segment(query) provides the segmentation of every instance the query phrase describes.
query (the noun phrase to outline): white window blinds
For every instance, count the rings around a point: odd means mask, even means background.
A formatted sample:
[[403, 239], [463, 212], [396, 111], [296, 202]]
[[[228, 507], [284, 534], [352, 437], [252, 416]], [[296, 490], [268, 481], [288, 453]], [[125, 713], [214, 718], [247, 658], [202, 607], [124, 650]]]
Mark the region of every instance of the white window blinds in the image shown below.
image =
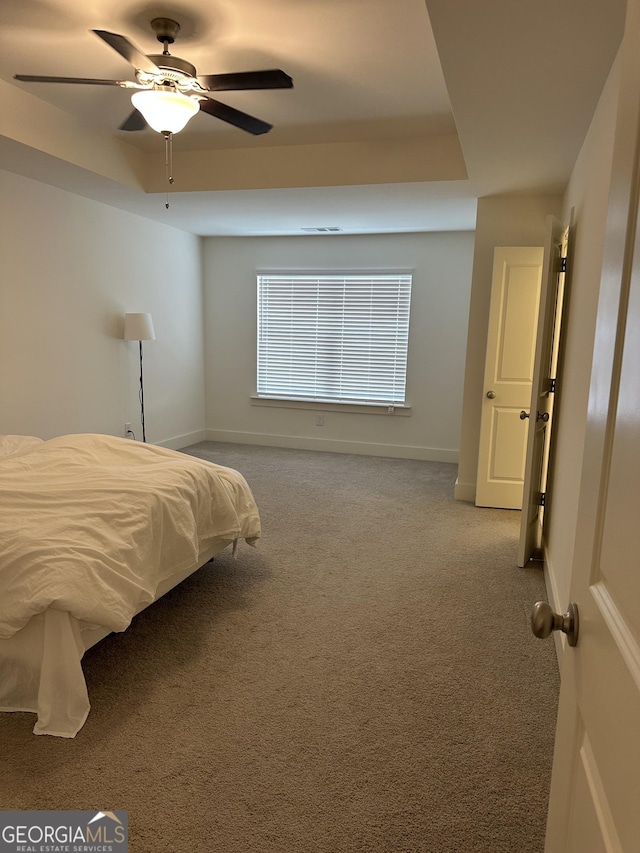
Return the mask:
[[257, 393], [261, 397], [393, 405], [404, 405], [405, 394], [410, 301], [412, 277], [410, 273], [380, 273], [318, 274], [258, 273], [258, 346]]

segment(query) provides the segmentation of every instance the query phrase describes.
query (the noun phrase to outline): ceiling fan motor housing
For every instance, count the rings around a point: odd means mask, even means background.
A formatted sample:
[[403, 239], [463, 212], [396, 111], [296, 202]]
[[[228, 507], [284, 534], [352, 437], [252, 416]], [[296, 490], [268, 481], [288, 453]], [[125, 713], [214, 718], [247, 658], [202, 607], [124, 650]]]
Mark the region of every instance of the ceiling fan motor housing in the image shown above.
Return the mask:
[[165, 49], [162, 55], [148, 55], [149, 59], [162, 71], [167, 72], [167, 80], [177, 82], [184, 82], [184, 76], [192, 78], [196, 77], [197, 72], [194, 65], [178, 57], [170, 55], [167, 48], [167, 44], [173, 44], [181, 26], [173, 19], [158, 17], [151, 20], [151, 26], [155, 33], [158, 41], [164, 44]]
[[172, 55], [162, 54], [160, 55], [148, 55], [148, 57], [153, 63], [157, 65], [159, 69], [177, 73], [175, 80], [183, 75], [187, 75], [191, 77], [195, 77], [197, 73], [194, 65], [178, 57]]

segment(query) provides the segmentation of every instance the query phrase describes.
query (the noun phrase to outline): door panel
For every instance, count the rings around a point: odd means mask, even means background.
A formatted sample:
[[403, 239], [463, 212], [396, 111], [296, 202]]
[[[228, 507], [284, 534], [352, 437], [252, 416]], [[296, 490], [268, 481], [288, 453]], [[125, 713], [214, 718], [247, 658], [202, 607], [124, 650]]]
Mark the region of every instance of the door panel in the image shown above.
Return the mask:
[[542, 271], [543, 249], [538, 247], [499, 247], [495, 249], [485, 371], [476, 496], [476, 505], [520, 509], [522, 504], [526, 426], [520, 418], [520, 412], [529, 406], [535, 350], [535, 340]]
[[497, 369], [497, 381], [524, 382], [531, 382], [535, 349], [535, 325], [528, 319], [537, 317], [539, 296], [539, 286], [537, 282], [538, 264], [533, 264], [533, 271], [535, 286], [531, 287], [532, 275], [532, 266], [512, 263], [503, 267], [503, 287], [499, 321]]
[[492, 419], [490, 456], [492, 464], [490, 475], [492, 482], [521, 483], [524, 475], [524, 458], [526, 434], [522, 427], [522, 422], [519, 409], [493, 406]]
[[597, 853], [622, 853], [612, 822], [611, 814], [589, 741], [582, 728], [581, 746], [579, 750], [569, 835], [571, 846], [566, 853], [583, 853], [587, 850]]
[[[638, 509], [640, 505], [640, 229], [638, 197], [640, 182], [640, 0], [628, 0], [615, 135], [612, 179], [596, 329], [571, 580], [571, 600], [578, 603], [581, 627], [577, 645], [564, 653], [546, 843], [546, 853], [562, 853], [566, 850], [594, 853], [601, 851], [631, 853], [639, 849], [640, 829], [640, 579], [637, 551]], [[582, 829], [585, 825], [599, 830], [587, 835]]]

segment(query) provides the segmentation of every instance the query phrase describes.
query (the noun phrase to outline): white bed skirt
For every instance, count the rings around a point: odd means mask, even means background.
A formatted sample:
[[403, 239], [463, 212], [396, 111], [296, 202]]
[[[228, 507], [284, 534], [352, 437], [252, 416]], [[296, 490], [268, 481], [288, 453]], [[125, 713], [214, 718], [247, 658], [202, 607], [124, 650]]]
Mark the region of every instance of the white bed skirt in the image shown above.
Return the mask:
[[[0, 639], [0, 711], [31, 712], [38, 715], [33, 733], [73, 738], [83, 726], [89, 713], [90, 705], [81, 662], [84, 652], [111, 632], [105, 629], [80, 622], [67, 612], [51, 608], [31, 618], [27, 625], [8, 639]], [[214, 540], [200, 557], [196, 566], [165, 579], [156, 590], [155, 601], [190, 575], [231, 543], [227, 540]]]

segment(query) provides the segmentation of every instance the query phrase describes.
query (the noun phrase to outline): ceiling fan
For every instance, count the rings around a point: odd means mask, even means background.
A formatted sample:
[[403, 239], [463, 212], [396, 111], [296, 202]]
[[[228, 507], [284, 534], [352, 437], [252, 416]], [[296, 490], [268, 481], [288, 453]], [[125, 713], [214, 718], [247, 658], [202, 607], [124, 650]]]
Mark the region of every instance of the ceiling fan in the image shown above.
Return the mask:
[[170, 54], [168, 46], [175, 41], [180, 25], [172, 19], [160, 17], [152, 19], [151, 26], [164, 47], [161, 55], [144, 55], [124, 36], [98, 29], [92, 31], [132, 65], [135, 71], [136, 81], [15, 74], [14, 79], [26, 82], [43, 82], [117, 86], [135, 91], [131, 99], [135, 109], [120, 126], [121, 131], [140, 131], [149, 126], [166, 136], [181, 131], [193, 115], [200, 111], [204, 112], [254, 135], [268, 133], [272, 125], [218, 101], [210, 96], [210, 92], [267, 89], [292, 88], [292, 78], [280, 69], [205, 75], [198, 75], [195, 66], [185, 60]]

